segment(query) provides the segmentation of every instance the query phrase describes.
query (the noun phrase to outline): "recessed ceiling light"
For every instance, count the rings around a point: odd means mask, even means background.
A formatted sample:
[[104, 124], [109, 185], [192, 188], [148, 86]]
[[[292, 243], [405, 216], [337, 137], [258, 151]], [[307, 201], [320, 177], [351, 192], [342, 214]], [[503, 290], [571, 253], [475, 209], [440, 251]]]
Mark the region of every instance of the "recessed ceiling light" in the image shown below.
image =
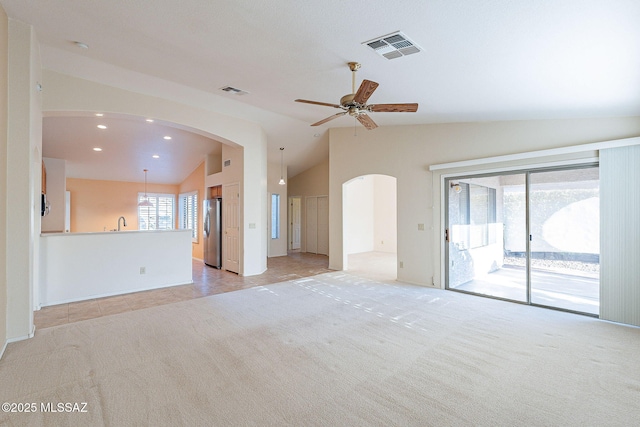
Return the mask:
[[75, 41], [74, 44], [78, 47], [83, 49], [87, 49], [90, 47], [85, 43], [77, 41]]
[[170, 140], [173, 138], [170, 136], [164, 136], [164, 139], [166, 140]]
[[98, 125], [96, 126], [100, 129], [107, 129], [107, 126], [103, 125]]
[[101, 117], [105, 114], [101, 113], [96, 113], [95, 116], [100, 117]]
[[321, 134], [317, 133], [313, 135], [315, 138], [316, 136], [316, 138], [321, 136]]
[[155, 121], [152, 119], [146, 119], [146, 122], [152, 123]]
[[159, 155], [153, 155], [152, 158], [157, 159], [161, 158], [160, 157]]
[[102, 151], [102, 148], [96, 147], [95, 148], [94, 146], [93, 151], [99, 152]]

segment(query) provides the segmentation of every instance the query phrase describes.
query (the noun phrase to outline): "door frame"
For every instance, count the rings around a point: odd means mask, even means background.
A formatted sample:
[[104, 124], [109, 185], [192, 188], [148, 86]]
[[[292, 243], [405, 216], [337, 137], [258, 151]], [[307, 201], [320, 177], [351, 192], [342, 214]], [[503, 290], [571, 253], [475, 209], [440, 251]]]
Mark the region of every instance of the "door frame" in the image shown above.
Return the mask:
[[[295, 250], [300, 251], [302, 246], [302, 200], [302, 196], [290, 196], [288, 203], [288, 234], [287, 238], [288, 242], [288, 250], [292, 251]], [[293, 225], [294, 221], [293, 208], [293, 200], [297, 200], [299, 204], [298, 211], [298, 223], [300, 227], [299, 236], [300, 241], [299, 243], [300, 247], [293, 249], [293, 243], [294, 229]]]

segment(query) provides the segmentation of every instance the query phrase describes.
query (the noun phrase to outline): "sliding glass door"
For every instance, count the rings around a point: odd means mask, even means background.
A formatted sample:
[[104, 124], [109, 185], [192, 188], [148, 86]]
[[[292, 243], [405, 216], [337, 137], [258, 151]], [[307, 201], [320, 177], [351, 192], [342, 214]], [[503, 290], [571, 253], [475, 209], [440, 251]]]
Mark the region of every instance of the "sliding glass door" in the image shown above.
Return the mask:
[[524, 254], [526, 247], [525, 174], [520, 174], [466, 178], [448, 181], [448, 288], [523, 302], [527, 302], [527, 283]]
[[449, 178], [446, 182], [447, 263], [446, 274], [447, 288], [492, 297], [592, 314], [598, 314], [599, 266], [599, 221], [598, 166], [584, 168], [506, 173], [484, 176]]
[[530, 217], [530, 227], [531, 303], [593, 314], [598, 314], [599, 310], [599, 182], [598, 167], [576, 169], [536, 172], [531, 172], [529, 181]]

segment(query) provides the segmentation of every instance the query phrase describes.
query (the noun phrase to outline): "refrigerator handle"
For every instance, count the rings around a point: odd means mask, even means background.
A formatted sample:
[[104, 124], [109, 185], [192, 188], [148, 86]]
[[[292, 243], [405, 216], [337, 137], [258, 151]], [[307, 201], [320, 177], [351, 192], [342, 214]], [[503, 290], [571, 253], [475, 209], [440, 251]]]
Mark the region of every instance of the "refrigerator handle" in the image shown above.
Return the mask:
[[209, 237], [210, 231], [210, 211], [208, 210], [207, 209], [204, 221], [204, 227], [203, 234], [204, 232], [204, 237]]

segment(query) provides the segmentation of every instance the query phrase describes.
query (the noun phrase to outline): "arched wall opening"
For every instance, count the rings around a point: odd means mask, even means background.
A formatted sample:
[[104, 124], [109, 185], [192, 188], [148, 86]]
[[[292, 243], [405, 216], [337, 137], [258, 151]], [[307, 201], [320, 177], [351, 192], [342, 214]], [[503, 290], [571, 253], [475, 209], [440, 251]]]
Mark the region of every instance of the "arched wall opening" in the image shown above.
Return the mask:
[[343, 184], [343, 239], [344, 269], [365, 276], [375, 276], [376, 279], [393, 280], [397, 279], [397, 178], [386, 175], [371, 174], [357, 177], [348, 181]]
[[248, 275], [260, 274], [266, 270], [267, 248], [267, 195], [266, 180], [267, 172], [266, 151], [267, 139], [263, 129], [257, 124], [209, 110], [169, 99], [156, 97], [45, 70], [44, 77], [43, 115], [49, 116], [72, 114], [79, 112], [93, 112], [125, 114], [131, 116], [152, 118], [159, 121], [209, 137], [229, 146], [242, 148], [241, 164], [238, 171], [236, 181], [239, 185], [240, 213], [239, 229], [240, 245], [240, 275]]

